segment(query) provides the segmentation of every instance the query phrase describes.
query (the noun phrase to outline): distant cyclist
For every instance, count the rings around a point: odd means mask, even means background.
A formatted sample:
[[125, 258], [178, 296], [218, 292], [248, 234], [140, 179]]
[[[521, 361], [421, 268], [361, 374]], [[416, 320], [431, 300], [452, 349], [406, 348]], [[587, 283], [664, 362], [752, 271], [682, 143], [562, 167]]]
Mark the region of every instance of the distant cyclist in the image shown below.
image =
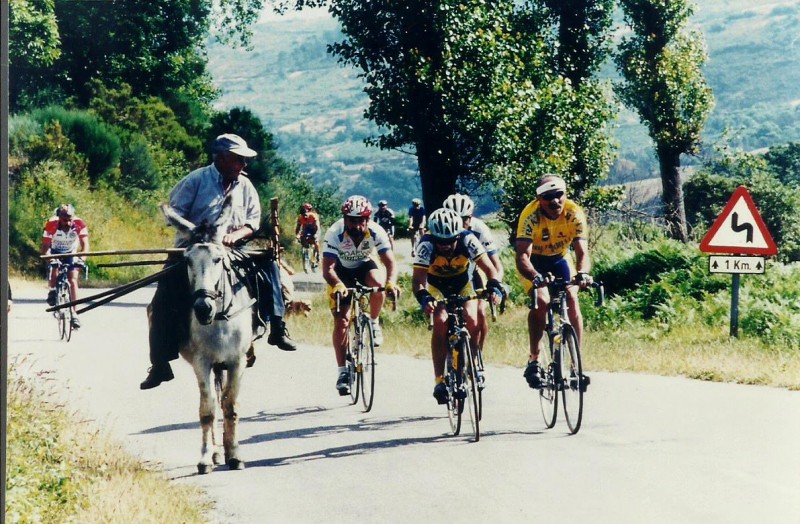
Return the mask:
[[[579, 286], [567, 286], [568, 314], [575, 331], [580, 345], [582, 341], [583, 323], [578, 296], [578, 287], [588, 287], [593, 282], [589, 274], [591, 267], [587, 241], [588, 227], [584, 212], [578, 204], [566, 198], [566, 182], [556, 175], [547, 175], [538, 180], [535, 200], [529, 203], [521, 212], [516, 233], [516, 265], [525, 291], [530, 295], [534, 287], [538, 288], [538, 307], [530, 309], [528, 316], [530, 355], [524, 375], [530, 387], [539, 387], [539, 371], [538, 356], [541, 349], [548, 305], [550, 298], [546, 287], [548, 275], [569, 280], [575, 275], [579, 280]], [[575, 262], [570, 253], [570, 247], [574, 251]]]
[[426, 213], [421, 201], [419, 198], [414, 198], [411, 205], [408, 210], [409, 224], [409, 231], [411, 239], [411, 256], [415, 256], [415, 241], [417, 233], [421, 236], [424, 232], [426, 224]]
[[388, 203], [385, 199], [378, 202], [378, 209], [374, 214], [374, 221], [376, 222], [387, 232], [392, 248], [394, 247], [393, 240], [395, 233], [395, 214], [393, 210], [388, 207]]
[[[412, 289], [425, 315], [433, 315], [433, 330], [431, 338], [431, 352], [435, 378], [434, 396], [439, 404], [445, 404], [449, 398], [443, 376], [447, 350], [447, 316], [445, 306], [435, 301], [450, 295], [469, 296], [475, 294], [468, 270], [470, 263], [474, 262], [483, 271], [487, 278], [486, 288], [492, 293], [492, 300], [498, 303], [503, 294], [502, 284], [497, 278], [497, 273], [486, 254], [486, 250], [474, 234], [465, 230], [460, 216], [450, 209], [438, 209], [431, 214], [428, 223], [429, 233], [425, 234], [420, 241], [413, 263]], [[469, 300], [464, 305], [466, 327], [473, 339], [477, 336], [477, 301]]]
[[312, 260], [318, 265], [320, 258], [320, 248], [318, 239], [320, 226], [320, 219], [318, 214], [310, 203], [304, 203], [301, 207], [296, 223], [295, 234], [298, 241], [302, 246], [313, 245], [313, 255]]
[[[350, 297], [347, 292], [347, 287], [353, 287], [357, 281], [365, 286], [376, 287], [383, 286], [391, 298], [398, 299], [401, 291], [397, 286], [397, 269], [386, 231], [369, 221], [372, 211], [371, 203], [363, 196], [353, 195], [346, 199], [341, 208], [343, 217], [332, 225], [326, 233], [324, 240], [322, 275], [328, 285], [329, 302], [334, 321], [332, 339], [339, 373], [336, 384], [339, 395], [349, 395], [350, 379], [345, 361], [349, 320]], [[379, 319], [385, 296], [384, 291], [371, 294], [369, 312], [376, 346], [380, 346], [384, 341]], [[385, 274], [372, 257], [376, 251], [385, 269]], [[337, 296], [340, 300], [338, 312], [336, 306]]]
[[[473, 216], [474, 208], [474, 203], [469, 196], [457, 193], [447, 197], [443, 203], [443, 207], [454, 211], [461, 216], [464, 228], [472, 232], [482, 244], [486, 250], [488, 256], [497, 273], [497, 280], [503, 281], [504, 271], [499, 252], [490, 229], [482, 220]], [[478, 317], [478, 334], [474, 339], [478, 347], [482, 349], [489, 329], [489, 324], [486, 312], [487, 306], [485, 300], [479, 300]], [[474, 289], [478, 292], [483, 291], [485, 282], [481, 272], [472, 266], [472, 280]]]
[[[40, 251], [42, 255], [89, 252], [89, 232], [86, 223], [80, 218], [76, 216], [74, 207], [70, 204], [63, 204], [55, 210], [54, 215], [47, 220], [44, 227]], [[49, 262], [49, 273], [48, 280], [49, 290], [47, 298], [47, 304], [53, 307], [56, 303], [56, 293], [55, 289], [59, 262], [69, 266], [70, 301], [77, 300], [79, 287], [78, 280], [80, 271], [86, 266], [82, 258], [76, 257], [65, 257]], [[81, 325], [74, 307], [71, 324], [73, 329], [78, 329]]]

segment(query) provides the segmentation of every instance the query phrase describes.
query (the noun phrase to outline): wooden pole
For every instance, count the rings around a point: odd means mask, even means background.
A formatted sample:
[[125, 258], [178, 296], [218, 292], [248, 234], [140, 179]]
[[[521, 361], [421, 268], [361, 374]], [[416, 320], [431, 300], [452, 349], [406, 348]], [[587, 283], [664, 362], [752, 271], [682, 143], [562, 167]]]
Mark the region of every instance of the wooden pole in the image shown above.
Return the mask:
[[72, 253], [53, 254], [45, 255], [40, 255], [40, 259], [46, 259], [64, 258], [78, 256], [82, 257], [91, 256], [114, 255], [148, 254], [179, 254], [184, 252], [185, 248], [169, 248], [167, 249], [150, 249], [128, 250], [114, 250]]

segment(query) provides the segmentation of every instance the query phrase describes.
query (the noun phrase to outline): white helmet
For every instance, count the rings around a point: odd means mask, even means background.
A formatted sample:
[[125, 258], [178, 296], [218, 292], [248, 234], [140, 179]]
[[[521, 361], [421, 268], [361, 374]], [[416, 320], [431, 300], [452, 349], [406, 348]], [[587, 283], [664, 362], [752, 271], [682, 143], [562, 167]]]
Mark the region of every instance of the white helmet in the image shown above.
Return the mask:
[[438, 238], [446, 239], [450, 239], [456, 236], [463, 231], [463, 223], [461, 217], [454, 211], [449, 209], [441, 208], [432, 213], [428, 220], [428, 227], [432, 235]]
[[369, 218], [372, 213], [372, 205], [366, 197], [359, 195], [352, 195], [344, 202], [341, 209], [344, 216], [359, 217], [364, 217]]
[[472, 216], [474, 209], [474, 203], [469, 196], [456, 193], [446, 198], [443, 203], [443, 207], [454, 211], [463, 218]]

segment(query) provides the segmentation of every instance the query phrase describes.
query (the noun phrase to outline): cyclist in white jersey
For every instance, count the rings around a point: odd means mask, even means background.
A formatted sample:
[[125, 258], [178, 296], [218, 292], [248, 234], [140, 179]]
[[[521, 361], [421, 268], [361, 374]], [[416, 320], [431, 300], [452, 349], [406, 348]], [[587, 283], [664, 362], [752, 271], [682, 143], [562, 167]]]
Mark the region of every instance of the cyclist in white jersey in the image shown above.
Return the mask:
[[[327, 282], [331, 310], [334, 320], [332, 339], [339, 373], [336, 385], [340, 395], [348, 395], [350, 379], [345, 362], [350, 300], [346, 290], [357, 282], [370, 287], [384, 286], [391, 299], [399, 298], [400, 291], [397, 285], [397, 270], [394, 256], [387, 233], [379, 224], [370, 221], [372, 206], [364, 196], [352, 195], [342, 205], [343, 217], [331, 226], [326, 233], [323, 245], [322, 276]], [[374, 333], [374, 342], [377, 347], [383, 343], [383, 337], [379, 317], [385, 298], [384, 292], [376, 292], [370, 296], [370, 316]], [[385, 268], [385, 273], [379, 268], [373, 256], [376, 252]], [[340, 299], [339, 311], [335, 310], [337, 294]]]

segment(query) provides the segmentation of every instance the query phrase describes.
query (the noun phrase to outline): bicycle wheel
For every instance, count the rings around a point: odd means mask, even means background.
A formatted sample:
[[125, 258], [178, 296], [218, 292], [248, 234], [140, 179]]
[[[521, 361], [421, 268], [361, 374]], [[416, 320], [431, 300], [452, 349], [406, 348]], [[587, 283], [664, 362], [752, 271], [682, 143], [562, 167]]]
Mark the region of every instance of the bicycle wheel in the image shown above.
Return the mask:
[[310, 256], [308, 247], [302, 247], [302, 259], [303, 269], [306, 274], [309, 273], [311, 267]]
[[374, 334], [370, 320], [367, 315], [361, 315], [361, 340], [359, 356], [357, 360], [357, 367], [363, 404], [365, 412], [369, 412], [373, 406], [375, 379], [374, 342]]
[[475, 363], [475, 356], [471, 346], [469, 337], [465, 336], [462, 341], [461, 353], [465, 364], [464, 371], [464, 386], [466, 390], [466, 397], [464, 401], [467, 405], [472, 429], [475, 437], [475, 442], [480, 441], [480, 414], [478, 402], [478, 398], [477, 377]]
[[65, 329], [65, 335], [66, 333], [65, 339], [68, 343], [71, 339], [71, 335], [73, 330], [73, 324], [72, 322], [74, 315], [71, 309], [69, 309], [69, 314], [65, 313], [65, 320], [66, 324]]
[[482, 355], [482, 349], [476, 346], [473, 350], [473, 360], [475, 368], [477, 381], [478, 416], [478, 420], [482, 420], [482, 392], [484, 388], [485, 370]]
[[558, 393], [556, 377], [557, 371], [553, 361], [554, 349], [555, 343], [551, 335], [549, 338], [549, 348], [540, 351], [538, 359], [541, 373], [541, 386], [538, 391], [541, 411], [547, 429], [554, 427], [556, 420], [558, 408]]
[[458, 381], [457, 376], [457, 372], [453, 367], [451, 352], [449, 351], [446, 361], [445, 372], [445, 382], [448, 392], [448, 400], [446, 405], [451, 431], [456, 437], [460, 432], [461, 424], [461, 416], [463, 409], [463, 402], [457, 399], [455, 393]]
[[347, 356], [346, 364], [349, 372], [350, 381], [349, 388], [351, 400], [351, 404], [357, 403], [359, 398], [360, 377], [356, 365], [360, 357], [360, 348], [361, 340], [359, 332], [360, 331], [356, 321], [351, 321], [349, 329], [349, 350]]
[[[67, 308], [62, 308], [55, 311], [58, 324], [60, 339], [68, 341], [71, 334], [71, 320], [67, 314]], [[56, 299], [56, 305], [59, 306], [69, 302], [69, 286], [64, 282], [57, 282]]]
[[560, 353], [563, 405], [563, 409], [568, 426], [572, 434], [577, 433], [581, 427], [583, 408], [583, 395], [585, 390], [580, 351], [575, 332], [573, 327], [565, 324], [562, 328], [562, 339], [559, 349]]

